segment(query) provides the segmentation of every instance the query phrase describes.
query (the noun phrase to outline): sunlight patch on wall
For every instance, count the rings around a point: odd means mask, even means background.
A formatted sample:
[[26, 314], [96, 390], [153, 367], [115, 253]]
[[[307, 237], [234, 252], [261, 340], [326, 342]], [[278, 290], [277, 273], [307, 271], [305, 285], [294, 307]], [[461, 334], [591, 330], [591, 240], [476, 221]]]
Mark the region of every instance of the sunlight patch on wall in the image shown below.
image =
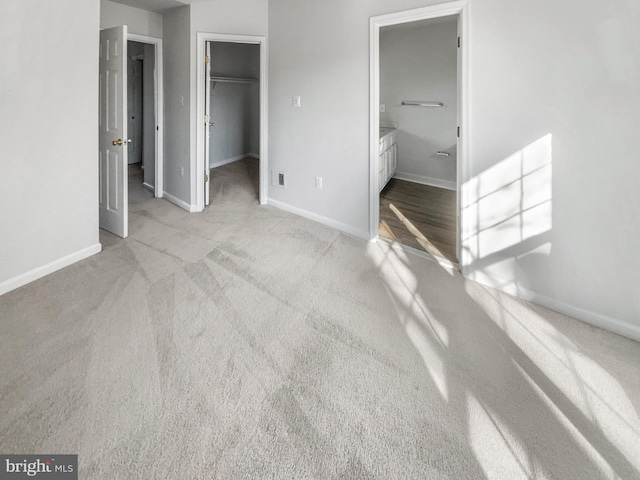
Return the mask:
[[463, 217], [465, 221], [465, 231], [463, 235], [463, 242], [472, 261], [499, 253], [552, 229], [552, 135], [548, 134], [466, 182], [463, 187], [469, 203], [463, 206]]

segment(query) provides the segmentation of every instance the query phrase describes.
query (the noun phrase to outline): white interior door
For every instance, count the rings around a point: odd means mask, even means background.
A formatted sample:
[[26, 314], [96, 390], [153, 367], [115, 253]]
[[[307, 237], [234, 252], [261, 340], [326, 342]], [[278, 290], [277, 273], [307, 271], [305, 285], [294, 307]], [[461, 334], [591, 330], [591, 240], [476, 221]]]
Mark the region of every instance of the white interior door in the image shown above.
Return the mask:
[[210, 103], [211, 93], [211, 61], [210, 42], [206, 42], [206, 47], [205, 70], [206, 74], [205, 81], [205, 143], [204, 147], [205, 173], [204, 177], [205, 181], [204, 189], [205, 197], [205, 206], [210, 205], [210, 132], [210, 128], [212, 124], [211, 119]]
[[128, 236], [128, 173], [127, 150], [128, 143], [127, 132], [127, 26], [122, 26], [100, 31], [99, 76], [100, 103], [99, 112], [99, 227], [124, 238]]

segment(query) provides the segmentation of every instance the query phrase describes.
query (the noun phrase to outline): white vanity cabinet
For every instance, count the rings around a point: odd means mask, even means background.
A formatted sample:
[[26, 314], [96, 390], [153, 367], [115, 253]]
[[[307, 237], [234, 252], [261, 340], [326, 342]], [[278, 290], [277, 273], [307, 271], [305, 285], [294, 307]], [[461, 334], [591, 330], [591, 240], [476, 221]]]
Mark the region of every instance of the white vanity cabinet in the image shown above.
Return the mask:
[[395, 129], [387, 128], [380, 128], [379, 155], [379, 190], [382, 191], [382, 190], [395, 173], [397, 165], [397, 148], [396, 141], [397, 137]]

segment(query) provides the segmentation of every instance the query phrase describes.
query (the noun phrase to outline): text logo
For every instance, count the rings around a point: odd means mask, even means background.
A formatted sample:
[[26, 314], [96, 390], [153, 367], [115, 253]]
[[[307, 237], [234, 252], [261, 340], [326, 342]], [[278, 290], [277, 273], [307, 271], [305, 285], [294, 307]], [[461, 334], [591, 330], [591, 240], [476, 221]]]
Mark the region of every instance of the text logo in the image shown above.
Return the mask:
[[61, 480], [78, 480], [78, 459], [77, 455], [0, 455], [0, 480], [34, 479]]

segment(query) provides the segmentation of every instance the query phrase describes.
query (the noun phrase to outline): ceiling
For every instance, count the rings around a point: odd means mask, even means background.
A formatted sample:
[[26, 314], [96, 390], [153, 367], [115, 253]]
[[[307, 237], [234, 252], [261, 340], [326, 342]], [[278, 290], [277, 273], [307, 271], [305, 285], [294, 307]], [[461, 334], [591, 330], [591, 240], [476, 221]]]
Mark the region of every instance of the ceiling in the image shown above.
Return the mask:
[[114, 2], [158, 13], [161, 13], [168, 9], [186, 5], [200, 1], [208, 1], [206, 0], [110, 0]]

